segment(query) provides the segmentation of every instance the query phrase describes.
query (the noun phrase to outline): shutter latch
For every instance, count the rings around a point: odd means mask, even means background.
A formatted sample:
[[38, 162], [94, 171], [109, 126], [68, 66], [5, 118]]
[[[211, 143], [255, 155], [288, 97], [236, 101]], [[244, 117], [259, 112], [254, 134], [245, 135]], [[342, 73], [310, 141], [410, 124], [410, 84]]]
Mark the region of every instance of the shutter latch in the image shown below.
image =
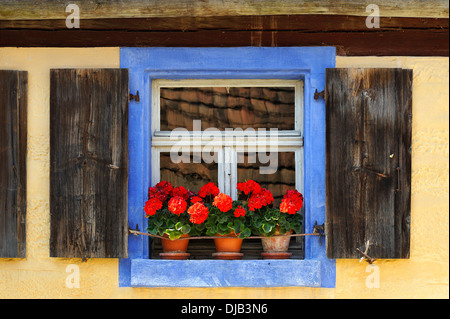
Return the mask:
[[355, 249], [363, 255], [363, 257], [361, 257], [360, 262], [364, 260], [371, 264], [376, 260], [368, 255], [368, 251], [370, 246], [370, 241], [368, 240], [366, 244], [366, 245], [364, 253], [361, 249], [357, 248]]
[[320, 98], [318, 97], [323, 97], [321, 98], [325, 99], [325, 92], [324, 90], [320, 92], [316, 91], [318, 90], [316, 88], [314, 95], [314, 99], [317, 100]]
[[313, 228], [313, 233], [315, 234], [319, 234], [319, 243], [321, 246], [322, 242], [322, 238], [325, 234], [325, 223], [321, 224], [323, 225], [318, 225], [316, 220], [314, 225]]

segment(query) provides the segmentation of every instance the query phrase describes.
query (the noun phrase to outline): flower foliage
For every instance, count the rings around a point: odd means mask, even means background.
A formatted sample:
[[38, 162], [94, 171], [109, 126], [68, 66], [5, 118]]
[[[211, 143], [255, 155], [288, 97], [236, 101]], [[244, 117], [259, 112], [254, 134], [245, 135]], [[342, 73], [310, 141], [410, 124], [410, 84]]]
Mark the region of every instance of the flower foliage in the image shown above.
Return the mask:
[[145, 204], [144, 209], [148, 222], [148, 233], [162, 236], [167, 234], [170, 239], [175, 239], [184, 234], [194, 236], [205, 235], [210, 236], [235, 234], [242, 239], [253, 234], [271, 236], [277, 231], [284, 233], [292, 231], [301, 232], [302, 217], [299, 212], [303, 205], [303, 195], [296, 190], [288, 190], [284, 196], [279, 207], [274, 207], [274, 197], [270, 191], [262, 187], [255, 181], [251, 180], [237, 184], [238, 199], [234, 200], [228, 195], [219, 192], [219, 188], [213, 183], [206, 183], [197, 194], [181, 186], [174, 187], [165, 180], [148, 189], [148, 199]]

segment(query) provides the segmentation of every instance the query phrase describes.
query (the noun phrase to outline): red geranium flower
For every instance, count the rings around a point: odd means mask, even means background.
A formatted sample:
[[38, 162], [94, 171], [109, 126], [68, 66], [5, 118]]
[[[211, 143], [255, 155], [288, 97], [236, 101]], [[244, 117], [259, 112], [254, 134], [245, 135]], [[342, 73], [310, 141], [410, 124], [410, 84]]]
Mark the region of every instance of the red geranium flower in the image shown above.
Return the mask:
[[168, 208], [171, 213], [178, 215], [182, 214], [185, 211], [187, 206], [187, 202], [180, 196], [175, 196], [170, 199], [168, 204]]
[[202, 187], [199, 192], [198, 194], [201, 198], [205, 198], [206, 196], [210, 195], [214, 197], [218, 195], [220, 191], [219, 190], [219, 189], [214, 183], [210, 182]]
[[171, 193], [172, 196], [174, 197], [179, 196], [183, 198], [184, 200], [188, 200], [189, 197], [188, 190], [183, 187], [184, 186], [180, 186], [175, 188], [174, 188]]
[[246, 212], [244, 208], [240, 206], [239, 206], [235, 209], [234, 213], [235, 217], [240, 217], [240, 216], [244, 217]]
[[162, 202], [157, 198], [156, 197], [149, 199], [145, 204], [144, 210], [146, 213], [146, 217], [152, 216], [156, 214], [157, 211], [162, 208]]
[[297, 212], [302, 208], [303, 204], [303, 195], [296, 190], [288, 190], [284, 196], [280, 205], [280, 211], [284, 213], [293, 214]]
[[220, 211], [224, 212], [228, 212], [232, 207], [232, 198], [228, 195], [221, 193], [214, 198], [213, 206], [217, 207]]
[[252, 180], [249, 180], [249, 181], [242, 183], [238, 183], [237, 185], [237, 189], [240, 191], [244, 192], [245, 195], [247, 195], [250, 193], [258, 193], [262, 190], [261, 189], [260, 185], [256, 182]]
[[155, 187], [164, 189], [166, 191], [170, 193], [172, 191], [173, 187], [169, 182], [165, 181], [162, 181], [158, 183], [155, 186]]
[[190, 200], [192, 204], [199, 202], [202, 202], [203, 200], [201, 197], [197, 196], [193, 196]]
[[254, 211], [263, 207], [264, 206], [270, 205], [273, 201], [274, 199], [272, 193], [268, 190], [264, 188], [260, 188], [260, 192], [254, 192], [250, 197], [248, 202], [248, 206], [250, 211]]
[[150, 187], [149, 190], [148, 194], [148, 198], [151, 199], [156, 197], [157, 198], [163, 203], [166, 201], [170, 194], [173, 188], [173, 186], [169, 183], [165, 181], [158, 182], [154, 187]]
[[190, 221], [193, 223], [198, 224], [202, 224], [207, 218], [209, 214], [209, 212], [208, 208], [198, 201], [197, 203], [196, 203], [189, 207], [188, 212], [190, 216]]

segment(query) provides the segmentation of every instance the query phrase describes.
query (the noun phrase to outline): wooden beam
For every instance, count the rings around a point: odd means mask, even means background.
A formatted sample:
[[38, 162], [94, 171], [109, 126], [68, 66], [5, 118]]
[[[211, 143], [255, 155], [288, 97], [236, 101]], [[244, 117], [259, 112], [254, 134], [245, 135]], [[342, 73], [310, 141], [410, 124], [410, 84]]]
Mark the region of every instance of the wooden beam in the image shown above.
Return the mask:
[[449, 56], [449, 19], [405, 18], [380, 18], [380, 29], [367, 29], [364, 16], [309, 15], [285, 16], [272, 16], [193, 17], [175, 18], [109, 19], [92, 19], [80, 21], [80, 29], [67, 29], [63, 20], [6, 20], [0, 21], [0, 46], [49, 47], [60, 47], [153, 46], [196, 47], [267, 46], [336, 46], [338, 55], [359, 56], [369, 55], [444, 56]]
[[[367, 16], [371, 13], [366, 11], [366, 6], [371, 3], [364, 0], [280, 0], [276, 1], [268, 0], [245, 0], [239, 1], [231, 0], [117, 0], [78, 0], [74, 2], [80, 7], [80, 19], [119, 18], [179, 17], [196, 17], [250, 15], [285, 15], [314, 14]], [[65, 19], [69, 14], [65, 10], [69, 2], [57, 0], [38, 1], [32, 0], [0, 0], [0, 20]], [[401, 1], [391, 0], [377, 0], [376, 4], [380, 10], [379, 14], [383, 17], [417, 17], [444, 18], [449, 16], [449, 5], [448, 0], [405, 0]]]

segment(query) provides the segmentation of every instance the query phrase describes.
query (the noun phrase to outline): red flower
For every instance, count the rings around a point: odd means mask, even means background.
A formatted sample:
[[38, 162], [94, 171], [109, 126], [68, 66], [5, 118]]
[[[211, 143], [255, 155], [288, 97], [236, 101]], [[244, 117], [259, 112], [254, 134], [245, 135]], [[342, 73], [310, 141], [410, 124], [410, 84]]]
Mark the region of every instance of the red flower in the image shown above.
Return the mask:
[[174, 188], [171, 193], [172, 196], [174, 197], [179, 196], [183, 198], [184, 200], [188, 200], [189, 197], [188, 190], [183, 187], [184, 186], [180, 186], [175, 188]]
[[228, 212], [232, 207], [232, 198], [228, 195], [221, 193], [214, 198], [213, 206], [217, 207], [220, 211], [224, 212]]
[[165, 181], [162, 181], [158, 183], [155, 186], [155, 187], [164, 189], [166, 191], [170, 193], [172, 191], [173, 187], [169, 182]]
[[201, 198], [205, 198], [206, 196], [211, 195], [214, 197], [218, 195], [220, 191], [219, 190], [219, 189], [214, 183], [210, 182], [202, 187], [199, 192], [198, 194]]
[[145, 204], [144, 210], [146, 213], [146, 217], [152, 216], [156, 214], [157, 211], [162, 208], [162, 202], [157, 198], [156, 197], [149, 199]]
[[244, 217], [246, 212], [244, 208], [240, 206], [239, 206], [235, 209], [234, 213], [235, 217], [240, 217], [240, 216]]
[[303, 195], [296, 190], [288, 190], [284, 196], [280, 205], [280, 211], [284, 213], [293, 214], [297, 212], [302, 208], [303, 204]]
[[193, 223], [198, 224], [202, 224], [207, 218], [209, 214], [209, 212], [208, 208], [198, 201], [197, 203], [196, 203], [189, 207], [188, 212], [190, 216], [190, 221]]
[[238, 183], [237, 185], [237, 189], [240, 191], [244, 192], [245, 195], [247, 195], [250, 193], [258, 193], [262, 190], [261, 189], [260, 185], [256, 182], [252, 180], [249, 180], [249, 181], [242, 183]]
[[163, 203], [166, 201], [170, 194], [173, 188], [171, 184], [165, 181], [164, 181], [157, 183], [154, 187], [150, 187], [149, 190], [148, 194], [148, 198], [151, 199], [156, 197], [157, 198]]
[[175, 196], [170, 199], [168, 204], [168, 208], [171, 213], [178, 215], [182, 214], [185, 211], [187, 206], [187, 202], [180, 196]]
[[253, 192], [249, 199], [248, 204], [249, 209], [250, 211], [254, 211], [263, 207], [264, 206], [270, 205], [273, 201], [274, 199], [272, 193], [268, 190], [264, 188], [260, 188], [260, 192]]
[[203, 200], [201, 197], [197, 196], [192, 196], [190, 200], [192, 204], [199, 202], [202, 202]]

